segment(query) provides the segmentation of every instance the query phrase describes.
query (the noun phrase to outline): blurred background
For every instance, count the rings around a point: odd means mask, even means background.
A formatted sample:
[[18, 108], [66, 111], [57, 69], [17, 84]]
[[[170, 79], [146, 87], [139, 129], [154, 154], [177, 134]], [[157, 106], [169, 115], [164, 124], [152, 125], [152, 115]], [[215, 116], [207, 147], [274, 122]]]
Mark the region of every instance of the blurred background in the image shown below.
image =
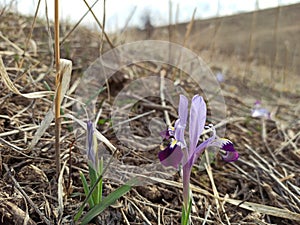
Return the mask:
[[[294, 0], [263, 0], [233, 1], [225, 0], [205, 1], [190, 0], [140, 1], [136, 0], [126, 1], [114, 0], [104, 1], [78, 0], [74, 1], [60, 0], [61, 33], [61, 46], [64, 57], [72, 59], [74, 65], [84, 69], [94, 61], [99, 55], [99, 51], [94, 50], [98, 48], [105, 51], [122, 44], [140, 40], [164, 40], [179, 44], [190, 49], [199, 55], [220, 78], [222, 74], [222, 81], [227, 80], [226, 87], [230, 87], [230, 92], [241, 95], [244, 90], [233, 78], [238, 78], [242, 84], [258, 88], [262, 86], [262, 90], [250, 94], [250, 102], [263, 98], [274, 98], [274, 90], [279, 91], [275, 96], [291, 91], [299, 94], [300, 88], [299, 76], [300, 70], [300, 52], [299, 48], [300, 32], [300, 1]], [[5, 0], [0, 0], [1, 18], [3, 25], [2, 32], [8, 29], [14, 35], [13, 26], [19, 32], [25, 32], [25, 36], [20, 33], [19, 41], [28, 34], [32, 16], [37, 12], [39, 24], [34, 27], [32, 39], [38, 49], [44, 48], [47, 37], [47, 19], [53, 24], [54, 8], [54, 1], [22, 0], [9, 1]], [[105, 12], [105, 33], [108, 34], [104, 45], [102, 45], [101, 26]], [[87, 5], [92, 6], [94, 16], [89, 12]], [[17, 19], [18, 16], [26, 18], [26, 22]], [[249, 89], [244, 94], [249, 96]], [[13, 24], [13, 20], [17, 21], [17, 24]], [[40, 37], [44, 40], [37, 41]], [[8, 15], [7, 12], [14, 12]], [[18, 27], [25, 27], [19, 30]]]
[[[299, 2], [299, 0], [249, 0], [245, 1], [233, 0], [215, 0], [211, 1], [205, 0], [187, 0], [183, 1], [177, 0], [163, 0], [165, 1], [157, 0], [148, 1], [134, 0], [129, 0], [125, 1], [119, 0], [108, 0], [106, 3], [106, 28], [108, 32], [115, 31], [119, 29], [123, 29], [127, 22], [129, 26], [137, 26], [142, 28], [144, 24], [145, 15], [150, 15], [153, 26], [161, 26], [176, 23], [189, 22], [194, 11], [196, 8], [195, 19], [204, 19], [219, 16], [223, 16], [280, 6], [282, 6]], [[69, 0], [61, 0], [60, 2], [61, 8], [60, 9], [61, 19], [75, 23], [80, 19], [87, 9], [87, 8], [83, 0], [74, 0], [71, 4]], [[0, 0], [0, 6], [9, 6], [15, 11], [25, 15], [29, 15], [33, 16], [39, 0]], [[89, 0], [85, 1], [90, 5], [96, 3], [93, 9], [98, 18], [102, 18], [103, 14], [103, 1]], [[92, 15], [87, 15], [82, 22], [83, 24], [91, 26], [96, 24], [95, 20]], [[54, 10], [54, 5], [53, 1], [47, 1], [48, 12], [49, 18], [53, 20]], [[42, 0], [40, 4], [39, 16], [43, 18], [45, 15], [45, 3], [46, 1]], [[172, 14], [170, 19], [170, 10]]]

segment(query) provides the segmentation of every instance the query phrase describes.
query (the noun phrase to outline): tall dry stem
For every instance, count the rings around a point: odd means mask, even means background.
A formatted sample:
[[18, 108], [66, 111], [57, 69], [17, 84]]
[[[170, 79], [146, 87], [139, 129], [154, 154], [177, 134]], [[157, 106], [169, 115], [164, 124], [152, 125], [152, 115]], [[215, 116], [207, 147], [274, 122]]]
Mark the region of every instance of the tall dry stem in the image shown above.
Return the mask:
[[60, 169], [60, 135], [61, 131], [60, 114], [60, 109], [61, 89], [61, 83], [62, 79], [60, 73], [60, 52], [59, 31], [59, 0], [54, 0], [55, 2], [54, 28], [55, 44], [55, 55], [56, 75], [56, 84], [55, 82], [56, 87], [57, 95], [55, 99], [55, 150], [56, 170], [56, 174], [57, 178], [59, 177]]

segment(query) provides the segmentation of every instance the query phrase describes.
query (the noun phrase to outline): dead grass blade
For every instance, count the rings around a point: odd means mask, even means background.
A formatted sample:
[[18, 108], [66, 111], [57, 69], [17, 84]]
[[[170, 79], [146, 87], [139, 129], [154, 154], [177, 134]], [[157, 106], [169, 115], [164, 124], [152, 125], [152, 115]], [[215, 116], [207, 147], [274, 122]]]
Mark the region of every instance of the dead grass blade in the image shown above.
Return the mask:
[[25, 197], [27, 201], [35, 211], [45, 223], [45, 224], [50, 225], [51, 223], [48, 218], [45, 217], [45, 216], [34, 203], [31, 199], [22, 188], [20, 185], [11, 173], [9, 168], [4, 162], [3, 165], [5, 169], [13, 183], [15, 188], [17, 188], [20, 193]]
[[[91, 7], [86, 0], [83, 0], [87, 7], [88, 7], [88, 11], [91, 13], [99, 27], [102, 31], [108, 43], [113, 50], [114, 46], [106, 32], [105, 32], [102, 24], [101, 24], [96, 16], [93, 11], [92, 8], [98, 1], [99, 0], [96, 0], [94, 4]], [[86, 15], [85, 13], [84, 17]]]
[[0, 75], [2, 80], [7, 88], [15, 94], [20, 95], [26, 98], [41, 98], [47, 96], [55, 94], [53, 93], [55, 92], [49, 91], [42, 91], [29, 93], [23, 94], [16, 88], [12, 80], [10, 79], [6, 70], [1, 56], [0, 57]]
[[[60, 171], [60, 143], [61, 127], [60, 112], [62, 99], [66, 92], [69, 87], [70, 80], [72, 68], [72, 63], [70, 60], [62, 59], [58, 61], [56, 61], [56, 69], [59, 69], [56, 76], [56, 94], [54, 102], [55, 108], [54, 106], [55, 116], [55, 150], [56, 168], [56, 172], [57, 178], [58, 178]], [[65, 79], [65, 80], [64, 84], [62, 83], [63, 79]], [[60, 55], [58, 52], [55, 56]], [[59, 42], [58, 44], [58, 49], [59, 47]]]
[[[69, 60], [61, 59], [61, 72], [62, 76], [61, 87], [61, 91], [60, 95], [63, 96], [65, 95], [68, 89], [70, 83], [72, 67], [72, 62]], [[48, 111], [43, 121], [42, 121], [40, 126], [35, 134], [35, 135], [32, 141], [29, 146], [29, 149], [32, 149], [37, 143], [41, 137], [43, 135], [50, 125], [54, 118], [54, 105], [53, 108]], [[60, 105], [63, 99], [61, 97], [59, 104]]]
[[64, 162], [66, 163], [64, 163], [59, 175], [58, 180], [58, 186], [57, 184], [58, 192], [58, 221], [62, 221], [61, 220], [63, 214], [64, 208], [64, 192], [63, 179], [64, 181], [63, 177], [64, 171], [65, 170], [67, 161]]
[[3, 35], [1, 31], [0, 32], [0, 38], [2, 38], [2, 39], [16, 50], [18, 55], [22, 55], [26, 57], [32, 61], [32, 62], [40, 64], [38, 63], [41, 63], [37, 60], [31, 57], [31, 55], [27, 53], [21, 48], [17, 45], [11, 41], [5, 36]]
[[[29, 34], [26, 40], [24, 50], [24, 52], [25, 54], [28, 48], [28, 44], [29, 46], [30, 41], [34, 41], [30, 38], [32, 38], [32, 35], [34, 27], [35, 26], [38, 13], [40, 6], [41, 0], [39, 0], [37, 4], [36, 10], [35, 12], [35, 16], [34, 14], [32, 25], [31, 25]], [[20, 68], [22, 68], [23, 63], [25, 58], [23, 57], [21, 60], [19, 67]], [[36, 49], [34, 52], [34, 55], [36, 55]]]
[[[88, 9], [84, 14], [78, 21], [74, 26], [67, 34], [62, 40], [61, 43], [62, 45], [74, 31], [79, 25], [81, 22], [91, 10], [96, 4], [99, 0], [96, 0], [90, 7], [86, 1], [85, 2], [86, 6], [87, 4]], [[104, 35], [108, 43], [113, 50], [114, 46], [107, 34], [103, 31], [104, 33]], [[102, 31], [102, 26], [100, 23], [98, 24]]]
[[256, 203], [250, 202], [245, 202], [240, 200], [230, 199], [225, 199], [225, 201], [229, 203], [237, 206], [250, 211], [257, 212], [259, 213], [273, 216], [288, 219], [298, 221], [300, 221], [300, 214], [293, 212], [290, 211], [286, 209], [281, 209], [276, 207], [264, 205]]
[[[26, 132], [39, 129], [40, 125], [36, 125], [34, 126], [23, 128], [19, 128], [18, 130], [16, 129], [12, 130], [2, 133], [0, 133], [0, 137], [6, 137], [11, 135], [16, 134], [23, 132]], [[62, 124], [71, 124], [74, 122], [70, 121], [63, 121]], [[51, 122], [50, 126], [54, 126], [56, 124], [52, 123]]]
[[145, 223], [145, 224], [150, 225], [152, 224], [140, 208], [132, 201], [128, 198], [125, 197], [127, 201], [131, 203], [136, 209], [143, 219]]
[[[223, 201], [224, 203], [227, 202], [234, 205], [247, 210], [264, 214], [277, 217], [293, 220], [298, 221], [300, 221], [300, 214], [293, 212], [290, 211], [286, 209], [283, 209], [271, 206], [250, 202], [228, 198], [220, 198], [219, 200]], [[169, 186], [180, 188], [182, 188], [182, 183], [177, 182], [154, 177], [147, 177], [147, 179], [149, 179], [153, 181], [165, 184]], [[213, 194], [207, 191], [197, 187], [193, 185], [191, 185], [191, 190], [194, 192], [202, 194], [211, 197], [215, 198], [217, 197]], [[137, 175], [142, 177], [144, 177], [141, 175]]]
[[54, 33], [55, 39], [54, 50], [55, 54], [56, 76], [55, 84], [56, 90], [56, 96], [54, 101], [55, 107], [54, 106], [55, 116], [55, 148], [56, 170], [56, 175], [57, 179], [58, 179], [60, 171], [60, 146], [61, 124], [60, 117], [61, 95], [62, 81], [63, 75], [64, 75], [60, 69], [60, 38], [59, 40], [60, 34], [60, 29], [59, 24], [60, 26], [59, 13], [59, 0], [54, 0], [54, 8], [55, 6], [54, 15]]
[[23, 210], [13, 203], [9, 201], [1, 201], [1, 207], [5, 212], [2, 217], [2, 220], [5, 220], [6, 217], [13, 217], [14, 223], [24, 224], [31, 225], [36, 225], [36, 223], [30, 218], [27, 219], [26, 216], [29, 215], [25, 212]]
[[[165, 92], [165, 79], [164, 79], [166, 75], [166, 71], [164, 70], [163, 69], [160, 73], [160, 93], [161, 103], [162, 107], [166, 107], [165, 95], [164, 90]], [[171, 126], [171, 123], [169, 115], [167, 110], [162, 111], [164, 112], [165, 120], [166, 120], [166, 124], [169, 126]]]
[[50, 125], [53, 120], [54, 116], [52, 109], [48, 111], [45, 117], [41, 123], [32, 140], [28, 148], [31, 150], [35, 146], [42, 136], [46, 131]]
[[208, 153], [209, 152], [205, 151], [206, 162], [204, 165], [211, 183], [212, 189], [215, 197], [215, 201], [218, 212], [218, 214], [221, 207], [223, 213], [225, 216], [227, 224], [230, 225], [230, 222], [225, 210], [222, 204], [219, 203], [219, 199], [220, 199], [218, 190], [215, 184], [213, 176], [212, 169], [210, 165], [210, 161], [209, 158]]
[[187, 41], [190, 36], [193, 26], [194, 22], [194, 20], [197, 8], [195, 8], [193, 12], [192, 17], [190, 22], [187, 26], [187, 28], [184, 38], [184, 40], [182, 44], [185, 48], [185, 46]]

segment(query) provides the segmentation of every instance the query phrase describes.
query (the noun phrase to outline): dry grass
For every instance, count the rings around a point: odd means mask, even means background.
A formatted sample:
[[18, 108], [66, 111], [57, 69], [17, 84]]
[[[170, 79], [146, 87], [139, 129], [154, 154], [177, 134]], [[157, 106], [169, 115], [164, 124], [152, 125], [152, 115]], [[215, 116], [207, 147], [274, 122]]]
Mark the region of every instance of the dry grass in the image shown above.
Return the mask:
[[[299, 175], [300, 159], [299, 84], [296, 74], [300, 71], [297, 63], [299, 48], [283, 47], [280, 42], [274, 52], [274, 44], [265, 41], [275, 37], [269, 34], [276, 28], [276, 40], [288, 41], [290, 46], [299, 40], [299, 27], [288, 22], [290, 16], [300, 16], [294, 12], [299, 10], [300, 5], [281, 8], [277, 29], [272, 22], [277, 11], [268, 10], [258, 13], [254, 16], [250, 13], [240, 16], [200, 21], [194, 21], [193, 29], [186, 32], [185, 25], [176, 24], [177, 32], [183, 34], [182, 39], [177, 40], [207, 59], [214, 72], [223, 71], [226, 79], [222, 86], [222, 90], [228, 109], [228, 120], [220, 122], [219, 126], [227, 126], [227, 135], [235, 144], [241, 156], [237, 162], [226, 164], [218, 158], [204, 170], [200, 171], [195, 168], [192, 175], [192, 188], [194, 193], [193, 218], [194, 224], [300, 224], [300, 180]], [[53, 91], [40, 98], [30, 99], [15, 93], [1, 81], [0, 106], [0, 212], [1, 224], [20, 224], [26, 220], [28, 224], [48, 224], [52, 223], [71, 224], [73, 216], [83, 199], [78, 193], [83, 193], [78, 171], [87, 172], [86, 159], [69, 125], [72, 121], [62, 120], [61, 145], [61, 158], [65, 171], [60, 182], [63, 188], [63, 199], [58, 199], [55, 178], [54, 138], [55, 134], [54, 123], [50, 125], [35, 147], [29, 148], [36, 132], [48, 111], [52, 109]], [[36, 21], [31, 33], [32, 19], [5, 12], [0, 13], [0, 54], [11, 82], [22, 94], [55, 89], [55, 74], [53, 68], [53, 54], [51, 38], [47, 32], [47, 21]], [[182, 200], [181, 179], [177, 173], [169, 180], [148, 175], [147, 179], [152, 180], [152, 184], [137, 187], [102, 214], [92, 224], [179, 224]], [[104, 47], [99, 41], [105, 37], [79, 26], [61, 45], [61, 57], [72, 59], [73, 65], [71, 85], [75, 84], [82, 73], [99, 55], [102, 48], [106, 51], [111, 48], [111, 43], [105, 42]], [[99, 95], [102, 110], [101, 119], [109, 118], [114, 98], [120, 89], [136, 78], [152, 75], [174, 79], [177, 71], [163, 64], [163, 70], [158, 70], [159, 65], [145, 62], [138, 65], [132, 65], [109, 80], [111, 99], [105, 91]], [[117, 139], [109, 121], [105, 122], [97, 127], [118, 150], [115, 157], [126, 165], [142, 166], [147, 162], [153, 162], [159, 150], [158, 146], [139, 146], [130, 150]], [[176, 110], [155, 97], [139, 101], [131, 112], [132, 124], [137, 135], [143, 137], [147, 135], [143, 125], [154, 116], [164, 118], [167, 110], [171, 123], [176, 119]], [[250, 110], [255, 99], [262, 99], [264, 104], [271, 108], [273, 121], [266, 121], [266, 129], [264, 134], [262, 121], [250, 117]], [[197, 93], [202, 91], [182, 75], [182, 82], [188, 92]], [[106, 177], [105, 182], [105, 195], [118, 186], [113, 177]], [[65, 99], [62, 103], [63, 113], [71, 113], [70, 99]], [[72, 29], [72, 25], [62, 24], [62, 38]], [[164, 39], [161, 31], [168, 28], [155, 29], [154, 34], [156, 39]], [[253, 33], [249, 34], [249, 28], [240, 29], [247, 23], [252, 29]], [[271, 66], [273, 60], [280, 64]], [[252, 23], [252, 18], [256, 18], [257, 23]], [[272, 70], [277, 76], [270, 76]], [[240, 34], [232, 38], [232, 33]], [[196, 31], [199, 25], [201, 32]], [[281, 74], [285, 74], [284, 82]], [[146, 33], [140, 33], [141, 37]]]

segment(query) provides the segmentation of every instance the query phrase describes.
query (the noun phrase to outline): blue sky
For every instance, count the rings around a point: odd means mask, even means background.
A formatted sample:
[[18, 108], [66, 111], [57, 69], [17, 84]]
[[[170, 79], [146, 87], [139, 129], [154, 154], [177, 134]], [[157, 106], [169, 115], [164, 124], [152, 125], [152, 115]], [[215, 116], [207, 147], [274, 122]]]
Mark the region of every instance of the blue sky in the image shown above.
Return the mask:
[[[130, 21], [129, 25], [134, 26], [141, 26], [142, 17], [147, 11], [151, 14], [153, 25], [165, 25], [169, 23], [169, 13], [170, 5], [169, 0], [153, 0], [149, 1], [143, 0], [106, 0], [106, 26], [109, 32], [110, 31], [123, 28], [126, 20], [132, 13], [134, 11], [132, 18]], [[236, 0], [172, 0], [172, 21], [184, 22], [189, 21], [195, 8], [197, 8], [196, 14], [196, 18], [207, 18], [216, 16], [217, 14], [222, 15], [229, 15], [241, 12], [255, 10], [256, 0], [245, 0], [247, 1]], [[87, 9], [83, 0], [60, 0], [60, 5], [61, 9], [60, 14], [61, 18], [73, 22], [77, 22]], [[24, 14], [34, 14], [38, 0], [15, 0], [13, 8]], [[278, 4], [283, 5], [300, 2], [300, 0], [258, 0], [260, 10], [261, 9], [272, 7], [276, 7]], [[93, 9], [100, 21], [103, 14], [103, 0], [99, 0]], [[54, 11], [53, 0], [48, 1], [48, 13], [50, 18], [53, 18]], [[90, 15], [83, 20], [84, 24], [93, 26], [94, 22], [94, 18]], [[40, 17], [45, 17], [45, 0], [41, 0]], [[12, 1], [8, 0], [0, 0], [0, 5], [6, 5]], [[96, 0], [86, 0], [90, 5]], [[218, 12], [218, 3], [220, 7]]]

